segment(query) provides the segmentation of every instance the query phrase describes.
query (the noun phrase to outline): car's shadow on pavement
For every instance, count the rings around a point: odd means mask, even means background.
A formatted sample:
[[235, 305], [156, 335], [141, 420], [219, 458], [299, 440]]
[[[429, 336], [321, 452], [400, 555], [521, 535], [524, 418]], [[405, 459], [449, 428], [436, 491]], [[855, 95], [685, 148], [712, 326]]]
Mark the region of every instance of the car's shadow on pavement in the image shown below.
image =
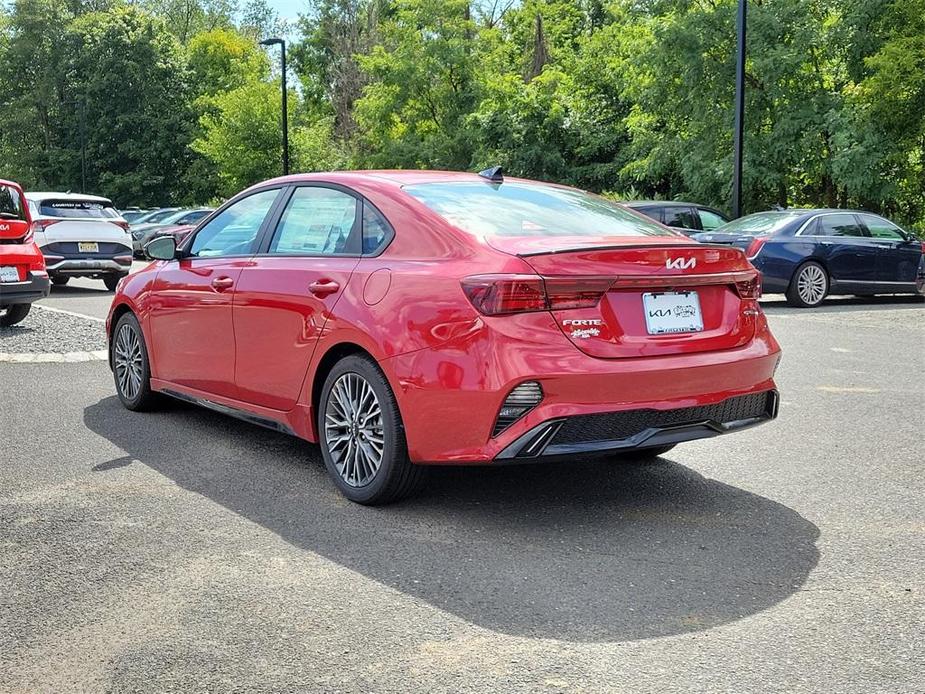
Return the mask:
[[329, 481], [315, 445], [180, 403], [161, 412], [142, 415], [126, 412], [113, 396], [85, 409], [85, 424], [128, 454], [94, 467], [98, 474], [117, 475], [135, 459], [191, 490], [274, 532], [293, 545], [313, 552], [378, 582], [483, 627], [507, 634], [577, 641], [620, 641], [697, 631], [751, 615], [779, 603], [798, 590], [818, 561], [816, 526], [782, 504], [705, 477], [668, 459], [647, 465], [594, 461], [497, 468], [433, 468], [426, 493], [414, 499], [383, 508], [367, 508], [344, 501]]

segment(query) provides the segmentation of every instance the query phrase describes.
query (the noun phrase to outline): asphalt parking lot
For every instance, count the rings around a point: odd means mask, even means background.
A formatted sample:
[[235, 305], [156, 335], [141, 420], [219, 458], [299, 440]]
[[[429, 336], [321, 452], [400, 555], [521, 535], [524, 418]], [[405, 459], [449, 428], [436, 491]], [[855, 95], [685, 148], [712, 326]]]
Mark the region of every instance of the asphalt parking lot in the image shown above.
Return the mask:
[[[925, 305], [904, 298], [836, 299], [813, 311], [792, 310], [772, 297], [763, 303], [785, 354], [778, 376], [783, 402], [778, 421], [737, 435], [682, 445], [651, 466], [583, 461], [544, 466], [435, 470], [425, 495], [393, 507], [363, 508], [343, 500], [328, 480], [315, 446], [183, 404], [142, 416], [119, 406], [105, 361], [0, 363], [0, 587], [0, 691], [648, 692], [922, 692], [925, 688], [925, 483], [922, 438], [925, 427]], [[97, 283], [77, 280], [42, 303], [51, 308], [102, 318], [112, 297]], [[102, 324], [82, 318], [90, 342]]]

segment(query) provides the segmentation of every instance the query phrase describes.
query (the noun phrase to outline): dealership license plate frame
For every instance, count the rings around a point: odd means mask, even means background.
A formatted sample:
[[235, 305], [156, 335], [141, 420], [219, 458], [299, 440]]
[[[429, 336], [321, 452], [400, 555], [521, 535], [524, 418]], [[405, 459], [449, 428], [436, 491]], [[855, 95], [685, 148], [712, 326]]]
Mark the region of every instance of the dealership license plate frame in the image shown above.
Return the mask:
[[20, 281], [19, 271], [16, 266], [0, 266], [0, 283], [12, 283]]
[[680, 292], [648, 292], [642, 294], [643, 304], [643, 311], [648, 335], [681, 335], [702, 332], [704, 328], [702, 313], [698, 292], [692, 290]]
[[99, 246], [98, 242], [78, 242], [78, 252], [83, 253], [99, 253]]

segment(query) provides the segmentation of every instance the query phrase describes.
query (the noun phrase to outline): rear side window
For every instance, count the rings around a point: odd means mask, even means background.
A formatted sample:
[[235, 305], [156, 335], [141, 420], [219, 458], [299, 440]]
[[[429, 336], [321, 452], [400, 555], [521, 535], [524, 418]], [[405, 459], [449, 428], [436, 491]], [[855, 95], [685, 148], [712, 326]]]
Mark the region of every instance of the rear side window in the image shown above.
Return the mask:
[[835, 236], [864, 237], [863, 231], [857, 220], [853, 214], [829, 214], [819, 217], [816, 221], [816, 225], [812, 235], [821, 236]]
[[713, 231], [727, 222], [719, 215], [709, 210], [699, 209], [698, 212], [700, 217], [702, 229], [706, 231]]
[[293, 193], [281, 218], [269, 248], [270, 254], [302, 254], [318, 256], [340, 255], [351, 254], [349, 241], [357, 220], [357, 199], [342, 191], [321, 187], [299, 187]]
[[625, 208], [602, 198], [579, 190], [516, 182], [497, 184], [477, 182], [444, 182], [407, 185], [403, 190], [462, 230], [477, 236], [533, 237], [602, 236], [661, 236], [676, 237], [675, 233], [636, 215]]
[[699, 230], [698, 220], [695, 212], [693, 208], [681, 207], [664, 207], [663, 212], [664, 225], [691, 230]]
[[83, 219], [111, 219], [120, 217], [111, 202], [105, 201], [70, 199], [45, 199], [38, 201], [38, 210], [41, 215], [51, 217]]
[[391, 229], [388, 223], [385, 219], [377, 210], [367, 203], [364, 203], [363, 210], [363, 254], [375, 254], [388, 240], [391, 233]]
[[4, 185], [0, 185], [0, 220], [16, 220], [25, 221], [26, 217], [24, 207], [24, 202], [21, 196], [17, 190], [11, 187]]

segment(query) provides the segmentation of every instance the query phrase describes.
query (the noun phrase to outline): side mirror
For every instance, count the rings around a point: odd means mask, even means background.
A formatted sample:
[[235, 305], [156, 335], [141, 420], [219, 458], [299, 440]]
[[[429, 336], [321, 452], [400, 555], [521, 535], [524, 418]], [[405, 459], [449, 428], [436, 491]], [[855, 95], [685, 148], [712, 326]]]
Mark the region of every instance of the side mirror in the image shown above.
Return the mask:
[[177, 246], [175, 238], [171, 236], [162, 236], [152, 240], [144, 246], [144, 252], [147, 257], [154, 260], [172, 260], [176, 258], [177, 252]]

